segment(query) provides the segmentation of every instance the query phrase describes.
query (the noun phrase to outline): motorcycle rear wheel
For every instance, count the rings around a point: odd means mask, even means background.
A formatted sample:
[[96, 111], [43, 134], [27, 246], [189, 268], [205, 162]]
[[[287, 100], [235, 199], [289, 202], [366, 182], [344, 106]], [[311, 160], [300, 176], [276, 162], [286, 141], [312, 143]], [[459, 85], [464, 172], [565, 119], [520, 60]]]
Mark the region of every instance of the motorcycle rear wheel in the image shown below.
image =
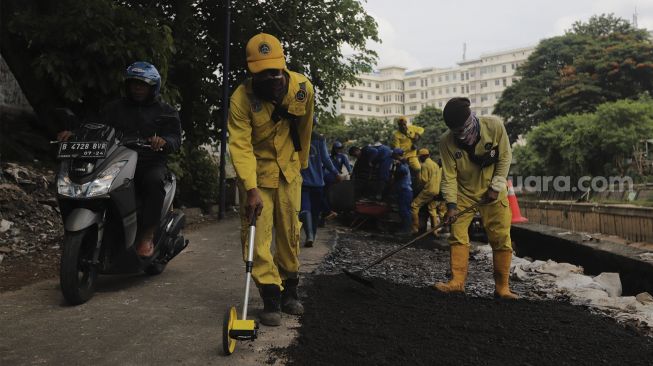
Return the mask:
[[70, 305], [78, 305], [86, 302], [94, 295], [98, 273], [97, 267], [92, 263], [95, 246], [97, 239], [97, 232], [91, 228], [87, 228], [80, 231], [74, 232], [65, 232], [64, 237], [63, 250], [60, 265], [60, 286], [65, 299]]

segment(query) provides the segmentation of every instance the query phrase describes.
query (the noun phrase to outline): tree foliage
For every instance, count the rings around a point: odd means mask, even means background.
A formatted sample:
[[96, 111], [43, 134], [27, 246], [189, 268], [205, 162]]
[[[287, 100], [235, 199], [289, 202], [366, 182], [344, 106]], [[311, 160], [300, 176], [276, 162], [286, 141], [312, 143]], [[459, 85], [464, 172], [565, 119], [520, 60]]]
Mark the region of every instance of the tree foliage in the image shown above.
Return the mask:
[[622, 100], [602, 104], [597, 107], [595, 112], [562, 116], [541, 124], [526, 135], [526, 145], [515, 148], [515, 158], [519, 173], [523, 175], [569, 175], [574, 177], [587, 176], [635, 175], [639, 173], [633, 164], [635, 160], [634, 155], [645, 139], [653, 139], [653, 100], [646, 94], [637, 100]]
[[565, 35], [542, 40], [527, 62], [516, 71], [521, 79], [505, 90], [495, 109], [495, 113], [503, 117], [510, 137], [514, 140], [521, 134], [525, 134], [533, 127], [545, 121], [571, 113], [593, 112], [599, 104], [625, 98], [635, 98], [643, 92], [653, 92], [653, 45], [646, 32], [632, 27], [626, 20], [610, 15], [593, 16], [587, 23], [576, 22]]
[[320, 118], [317, 130], [326, 137], [329, 142], [339, 141], [347, 145], [367, 146], [379, 142], [388, 145], [392, 145], [392, 134], [394, 130], [394, 124], [387, 119], [371, 118], [367, 119], [353, 118], [346, 125], [342, 116], [335, 117], [329, 114], [324, 113]]

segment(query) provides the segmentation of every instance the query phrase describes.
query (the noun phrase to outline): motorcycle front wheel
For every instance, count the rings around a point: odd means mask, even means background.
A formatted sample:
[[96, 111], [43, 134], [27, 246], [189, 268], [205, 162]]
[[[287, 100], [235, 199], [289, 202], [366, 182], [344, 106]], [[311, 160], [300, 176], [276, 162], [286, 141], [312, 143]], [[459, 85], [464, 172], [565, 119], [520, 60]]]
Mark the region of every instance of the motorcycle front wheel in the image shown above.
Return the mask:
[[64, 237], [63, 250], [60, 265], [60, 283], [62, 292], [66, 301], [72, 305], [78, 305], [86, 302], [94, 295], [98, 273], [96, 265], [93, 264], [93, 255], [97, 238], [97, 231], [93, 228], [87, 228], [80, 231], [74, 232], [65, 232]]

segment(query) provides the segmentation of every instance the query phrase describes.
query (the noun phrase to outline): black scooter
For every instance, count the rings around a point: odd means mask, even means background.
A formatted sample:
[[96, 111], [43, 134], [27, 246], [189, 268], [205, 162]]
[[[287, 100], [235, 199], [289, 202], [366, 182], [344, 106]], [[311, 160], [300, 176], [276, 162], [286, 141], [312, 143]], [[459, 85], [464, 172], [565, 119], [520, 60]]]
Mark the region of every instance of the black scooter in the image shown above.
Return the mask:
[[134, 177], [138, 154], [133, 148], [148, 147], [143, 140], [136, 138], [121, 138], [112, 127], [94, 123], [86, 123], [76, 130], [70, 141], [59, 142], [58, 157], [62, 162], [57, 178], [58, 200], [65, 228], [60, 266], [60, 285], [66, 301], [72, 305], [82, 304], [90, 299], [95, 291], [98, 274], [119, 274], [144, 272], [154, 276], [163, 272], [168, 262], [188, 245], [182, 234], [185, 218], [183, 212], [173, 211], [172, 204], [176, 188], [176, 177], [169, 172], [165, 184], [165, 198], [160, 220], [154, 238], [155, 247], [153, 256], [143, 260], [135, 253], [135, 243], [140, 206], [135, 190]]

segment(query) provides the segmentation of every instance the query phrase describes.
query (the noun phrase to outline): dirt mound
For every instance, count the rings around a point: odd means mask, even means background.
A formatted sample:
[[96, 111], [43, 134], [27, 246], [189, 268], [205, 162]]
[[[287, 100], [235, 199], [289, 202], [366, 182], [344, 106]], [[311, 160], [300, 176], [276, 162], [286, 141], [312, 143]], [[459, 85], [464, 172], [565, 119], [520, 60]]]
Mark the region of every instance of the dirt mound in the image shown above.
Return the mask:
[[653, 341], [649, 338], [637, 335], [616, 324], [614, 320], [591, 314], [584, 308], [553, 301], [504, 301], [485, 298], [442, 294], [430, 288], [416, 288], [375, 279], [375, 289], [371, 290], [352, 281], [341, 275], [321, 275], [315, 277], [305, 299], [306, 310], [296, 343], [282, 352], [290, 365], [525, 365], [649, 365], [653, 357]]
[[0, 275], [3, 279], [0, 284], [0, 291], [15, 289], [25, 284], [55, 275], [60, 250], [58, 246], [63, 233], [63, 229], [55, 195], [55, 175], [52, 170], [32, 165], [21, 165], [14, 163], [3, 163], [0, 169]]

